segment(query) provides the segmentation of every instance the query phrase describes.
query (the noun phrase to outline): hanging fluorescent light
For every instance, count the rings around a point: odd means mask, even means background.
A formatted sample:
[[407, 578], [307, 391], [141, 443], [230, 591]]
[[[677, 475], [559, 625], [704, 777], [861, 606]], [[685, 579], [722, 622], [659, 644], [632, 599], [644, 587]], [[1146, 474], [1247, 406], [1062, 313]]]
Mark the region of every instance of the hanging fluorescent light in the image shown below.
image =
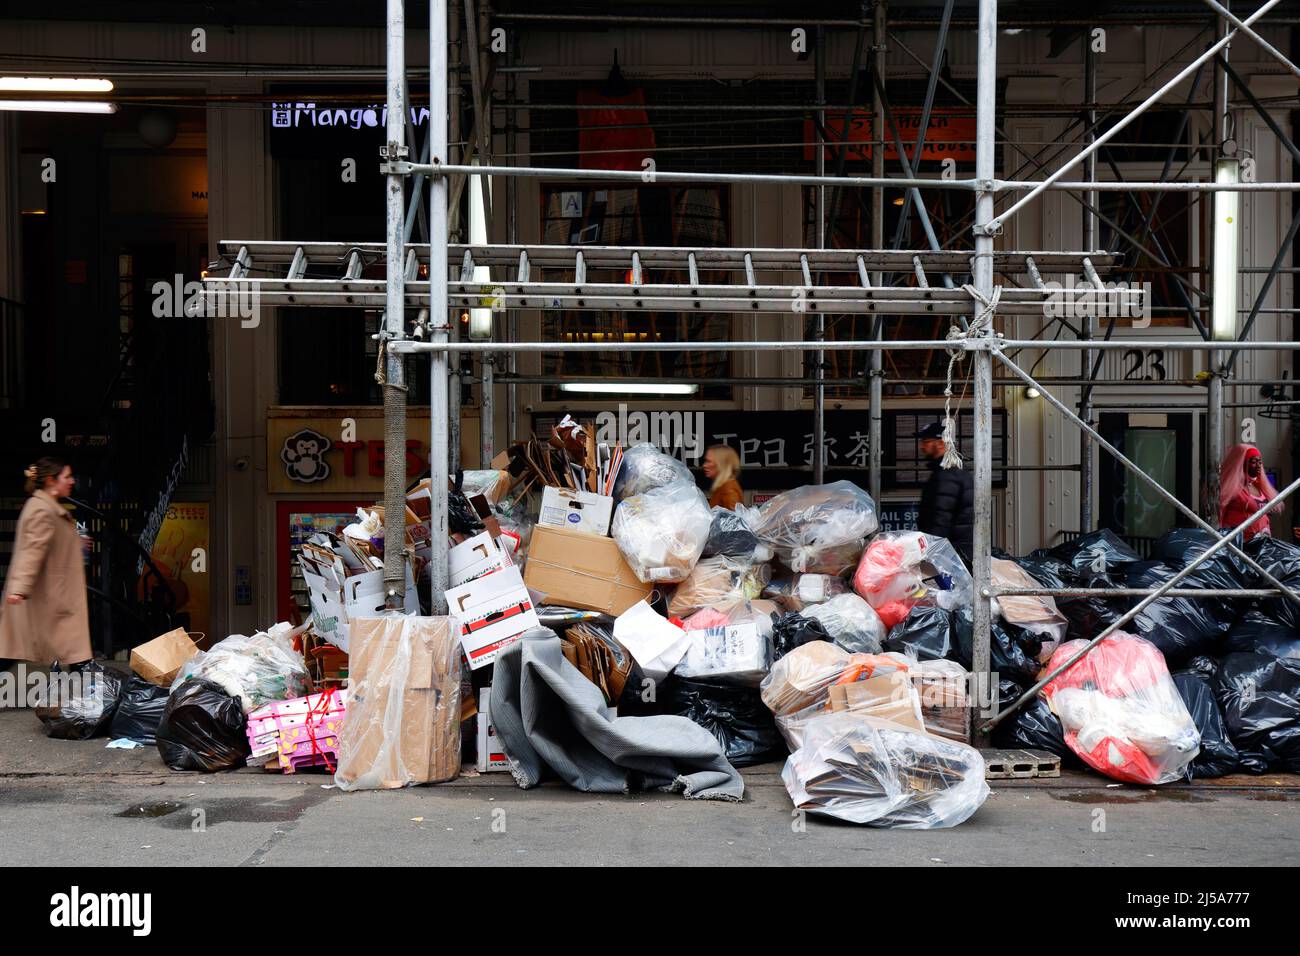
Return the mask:
[[117, 105], [113, 103], [88, 101], [52, 101], [30, 100], [0, 100], [0, 111], [45, 112], [80, 113], [111, 114], [117, 112]]
[[[1238, 325], [1238, 297], [1240, 192], [1221, 190], [1214, 193], [1212, 316], [1212, 335], [1216, 341], [1229, 341], [1236, 338]], [[1240, 164], [1236, 158], [1224, 158], [1217, 161], [1215, 167], [1215, 183], [1221, 185], [1234, 185], [1240, 182]]]
[[588, 393], [679, 395], [690, 395], [698, 392], [698, 384], [672, 383], [655, 384], [651, 383], [583, 382], [566, 382], [559, 385], [561, 392]]
[[[469, 219], [469, 239], [471, 245], [480, 246], [487, 244], [486, 208], [483, 179], [482, 175], [474, 174], [469, 177], [468, 205]], [[492, 308], [471, 308], [469, 315], [468, 336], [471, 341], [491, 340], [493, 327]], [[473, 282], [485, 285], [491, 282], [490, 269], [486, 266], [476, 265], [473, 270]], [[476, 157], [471, 165], [479, 165]]]
[[102, 93], [112, 92], [114, 86], [111, 80], [99, 78], [24, 77], [8, 76], [0, 76], [0, 91], [7, 92]]

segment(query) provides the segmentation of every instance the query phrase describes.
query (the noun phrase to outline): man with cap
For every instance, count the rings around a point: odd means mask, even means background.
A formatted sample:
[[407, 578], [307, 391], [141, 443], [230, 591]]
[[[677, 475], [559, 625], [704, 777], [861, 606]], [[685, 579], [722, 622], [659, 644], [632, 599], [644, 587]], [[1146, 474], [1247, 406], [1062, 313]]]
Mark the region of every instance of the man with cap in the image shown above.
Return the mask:
[[967, 562], [971, 561], [974, 517], [973, 474], [964, 468], [942, 468], [941, 462], [947, 450], [947, 445], [943, 438], [943, 424], [935, 422], [929, 425], [916, 434], [921, 454], [927, 459], [931, 474], [923, 490], [918, 512], [918, 529], [922, 532], [947, 539]]

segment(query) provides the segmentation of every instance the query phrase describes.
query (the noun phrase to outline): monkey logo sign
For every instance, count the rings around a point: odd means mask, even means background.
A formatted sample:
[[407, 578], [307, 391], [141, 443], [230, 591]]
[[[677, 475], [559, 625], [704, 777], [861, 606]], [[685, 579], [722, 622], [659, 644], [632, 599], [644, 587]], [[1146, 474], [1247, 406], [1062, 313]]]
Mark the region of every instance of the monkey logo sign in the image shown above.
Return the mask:
[[284, 462], [286, 476], [293, 481], [303, 483], [312, 483], [328, 479], [330, 475], [330, 467], [323, 456], [332, 446], [331, 439], [311, 429], [303, 429], [286, 438], [280, 453], [280, 458]]

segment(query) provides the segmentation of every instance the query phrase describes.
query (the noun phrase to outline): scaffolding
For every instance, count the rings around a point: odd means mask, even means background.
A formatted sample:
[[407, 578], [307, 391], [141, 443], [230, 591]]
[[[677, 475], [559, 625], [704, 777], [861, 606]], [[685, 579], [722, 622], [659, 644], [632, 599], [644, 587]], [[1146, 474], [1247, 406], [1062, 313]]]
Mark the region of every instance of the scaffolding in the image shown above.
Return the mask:
[[[1108, 191], [1209, 194], [1293, 193], [1294, 182], [1182, 181], [1174, 176], [1172, 151], [1158, 180], [1103, 182], [1096, 177], [1102, 148], [1173, 91], [1191, 79], [1190, 108], [1205, 70], [1212, 72], [1216, 158], [1230, 167], [1236, 158], [1226, 132], [1230, 89], [1237, 89], [1299, 163], [1299, 150], [1231, 66], [1225, 54], [1234, 38], [1256, 44], [1292, 75], [1300, 69], [1254, 30], [1282, 0], [1268, 0], [1241, 19], [1213, 0], [1198, 23], [1214, 18], [1214, 40], [1103, 131], [1097, 105], [1097, 59], [1085, 52], [1083, 147], [1050, 169], [1009, 139], [1041, 179], [997, 179], [997, 0], [978, 0], [978, 19], [960, 21], [947, 0], [938, 19], [889, 21], [886, 2], [864, 3], [858, 19], [797, 20], [713, 17], [706, 14], [652, 20], [627, 14], [499, 14], [501, 22], [814, 27], [857, 31], [850, 101], [856, 98], [858, 67], [870, 41], [870, 95], [876, 142], [895, 146], [899, 175], [886, 175], [885, 149], [872, 150], [872, 176], [843, 174], [844, 143], [834, 173], [825, 170], [827, 135], [823, 43], [815, 43], [816, 171], [811, 175], [645, 172], [494, 164], [490, 156], [490, 71], [485, 70], [481, 48], [491, 22], [486, 0], [462, 0], [463, 19], [449, 15], [446, 0], [429, 4], [429, 103], [431, 117], [447, 117], [474, 162], [452, 160], [448, 122], [432, 122], [418, 161], [411, 161], [405, 127], [407, 70], [403, 0], [387, 0], [387, 141], [380, 170], [387, 176], [387, 238], [384, 243], [225, 241], [206, 281], [209, 300], [251, 292], [263, 306], [333, 306], [382, 310], [377, 377], [383, 386], [387, 447], [404, 447], [406, 416], [405, 356], [427, 352], [430, 357], [430, 471], [435, 490], [446, 486], [458, 454], [460, 378], [450, 363], [468, 352], [482, 357], [483, 449], [490, 452], [498, 357], [506, 357], [506, 371], [521, 352], [609, 351], [605, 342], [518, 341], [516, 310], [547, 309], [789, 314], [814, 319], [814, 337], [794, 341], [620, 342], [619, 352], [792, 350], [814, 355], [813, 375], [745, 383], [813, 385], [814, 480], [822, 481], [827, 351], [869, 352], [869, 491], [880, 502], [883, 350], [944, 350], [973, 371], [973, 672], [989, 686], [992, 601], [1000, 596], [1093, 593], [1090, 589], [995, 588], [991, 574], [994, 381], [1031, 387], [1080, 431], [1081, 534], [1091, 528], [1093, 456], [1099, 447], [1196, 526], [1213, 534], [1214, 544], [1159, 588], [1100, 592], [1142, 599], [1064, 664], [995, 716], [985, 700], [976, 699], [976, 741], [1104, 638], [1162, 597], [1300, 597], [1238, 546], [1237, 535], [1300, 486], [1299, 479], [1264, 510], [1224, 533], [1137, 467], [1093, 425], [1093, 394], [1106, 351], [1133, 347], [1113, 338], [1115, 312], [1144, 305], [1141, 290], [1122, 291], [1101, 338], [1092, 315], [1075, 328], [1076, 338], [1005, 338], [994, 326], [996, 316], [1045, 316], [1048, 299], [1059, 293], [1046, 277], [1082, 275], [1091, 289], [1113, 295], [1103, 278], [1118, 266], [1117, 256], [1097, 247], [1099, 223], [1107, 221], [1132, 248], [1152, 252], [1154, 205], [1136, 237], [1106, 219], [1098, 194]], [[810, 248], [704, 248], [517, 244], [515, 183], [524, 176], [599, 183], [773, 183], [814, 188], [817, 244]], [[929, 117], [939, 85], [962, 95], [939, 74], [949, 30], [975, 28], [977, 35], [975, 175], [969, 179], [918, 178], [885, 96], [883, 49], [892, 42], [929, 72], [921, 116]], [[1175, 282], [1199, 339], [1142, 340], [1143, 348], [1208, 351], [1213, 363], [1206, 388], [1209, 462], [1222, 459], [1224, 388], [1239, 352], [1295, 349], [1295, 343], [1251, 340], [1249, 337], [1299, 228], [1297, 214], [1245, 322], [1229, 340], [1205, 315], [1231, 297], [1216, 286], [1208, 296], [1185, 281]], [[1005, 225], [1050, 190], [1066, 193], [1083, 206], [1080, 251], [1000, 251]], [[472, 177], [502, 177], [507, 183], [507, 244], [449, 242], [449, 220]], [[827, 249], [828, 214], [841, 190], [871, 191], [872, 249]], [[973, 195], [972, 248], [943, 249], [931, 225], [921, 191], [954, 190]], [[1237, 591], [1178, 588], [1191, 572], [1221, 550], [1232, 551], [1271, 587]], [[924, 229], [929, 249], [903, 250], [901, 221], [891, 247], [886, 246], [881, 212], [885, 189], [904, 190], [903, 220], [914, 214]], [[1036, 378], [1015, 361], [1019, 350], [1077, 350], [1078, 377]], [[953, 328], [945, 339], [885, 340], [890, 316], [949, 316]], [[450, 311], [488, 309], [504, 318], [506, 338], [462, 342]], [[393, 602], [401, 603], [404, 539], [400, 522], [388, 522], [385, 541], [385, 576]], [[473, 104], [471, 129], [463, 132], [449, 102], [448, 73], [468, 68]], [[860, 341], [825, 338], [824, 312], [870, 316], [870, 335]], [[385, 457], [385, 512], [401, 515], [404, 506], [404, 460]], [[935, 29], [938, 41], [930, 64], [913, 53], [895, 33], [900, 27]], [[435, 613], [445, 612], [446, 551], [434, 547], [430, 569]], [[446, 499], [435, 494], [430, 518], [431, 541], [447, 540]], [[1053, 386], [1081, 385], [1077, 411], [1051, 392]], [[409, 242], [415, 214], [427, 213], [428, 243]], [[504, 379], [513, 423], [516, 385], [535, 380], [513, 374]], [[1209, 468], [1207, 513], [1217, 516], [1217, 473]], [[588, 271], [615, 269], [628, 280], [618, 283], [588, 279]], [[1050, 18], [1014, 22], [1020, 28], [1052, 27], [1075, 22]], [[927, 122], [922, 122], [910, 157], [920, 158]], [[687, 281], [654, 281], [654, 272], [685, 275]], [[507, 73], [507, 88], [514, 109], [514, 73]], [[508, 127], [507, 150], [514, 157], [513, 125]]]

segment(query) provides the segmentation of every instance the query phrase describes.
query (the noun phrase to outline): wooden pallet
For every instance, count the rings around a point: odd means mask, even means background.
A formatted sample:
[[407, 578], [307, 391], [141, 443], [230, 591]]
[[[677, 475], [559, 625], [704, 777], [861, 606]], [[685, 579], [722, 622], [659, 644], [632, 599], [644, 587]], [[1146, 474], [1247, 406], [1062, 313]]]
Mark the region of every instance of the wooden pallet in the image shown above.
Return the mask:
[[981, 751], [986, 764], [986, 779], [1021, 779], [1041, 777], [1059, 777], [1061, 772], [1061, 762], [1059, 756], [1040, 750], [1009, 750], [987, 749]]

